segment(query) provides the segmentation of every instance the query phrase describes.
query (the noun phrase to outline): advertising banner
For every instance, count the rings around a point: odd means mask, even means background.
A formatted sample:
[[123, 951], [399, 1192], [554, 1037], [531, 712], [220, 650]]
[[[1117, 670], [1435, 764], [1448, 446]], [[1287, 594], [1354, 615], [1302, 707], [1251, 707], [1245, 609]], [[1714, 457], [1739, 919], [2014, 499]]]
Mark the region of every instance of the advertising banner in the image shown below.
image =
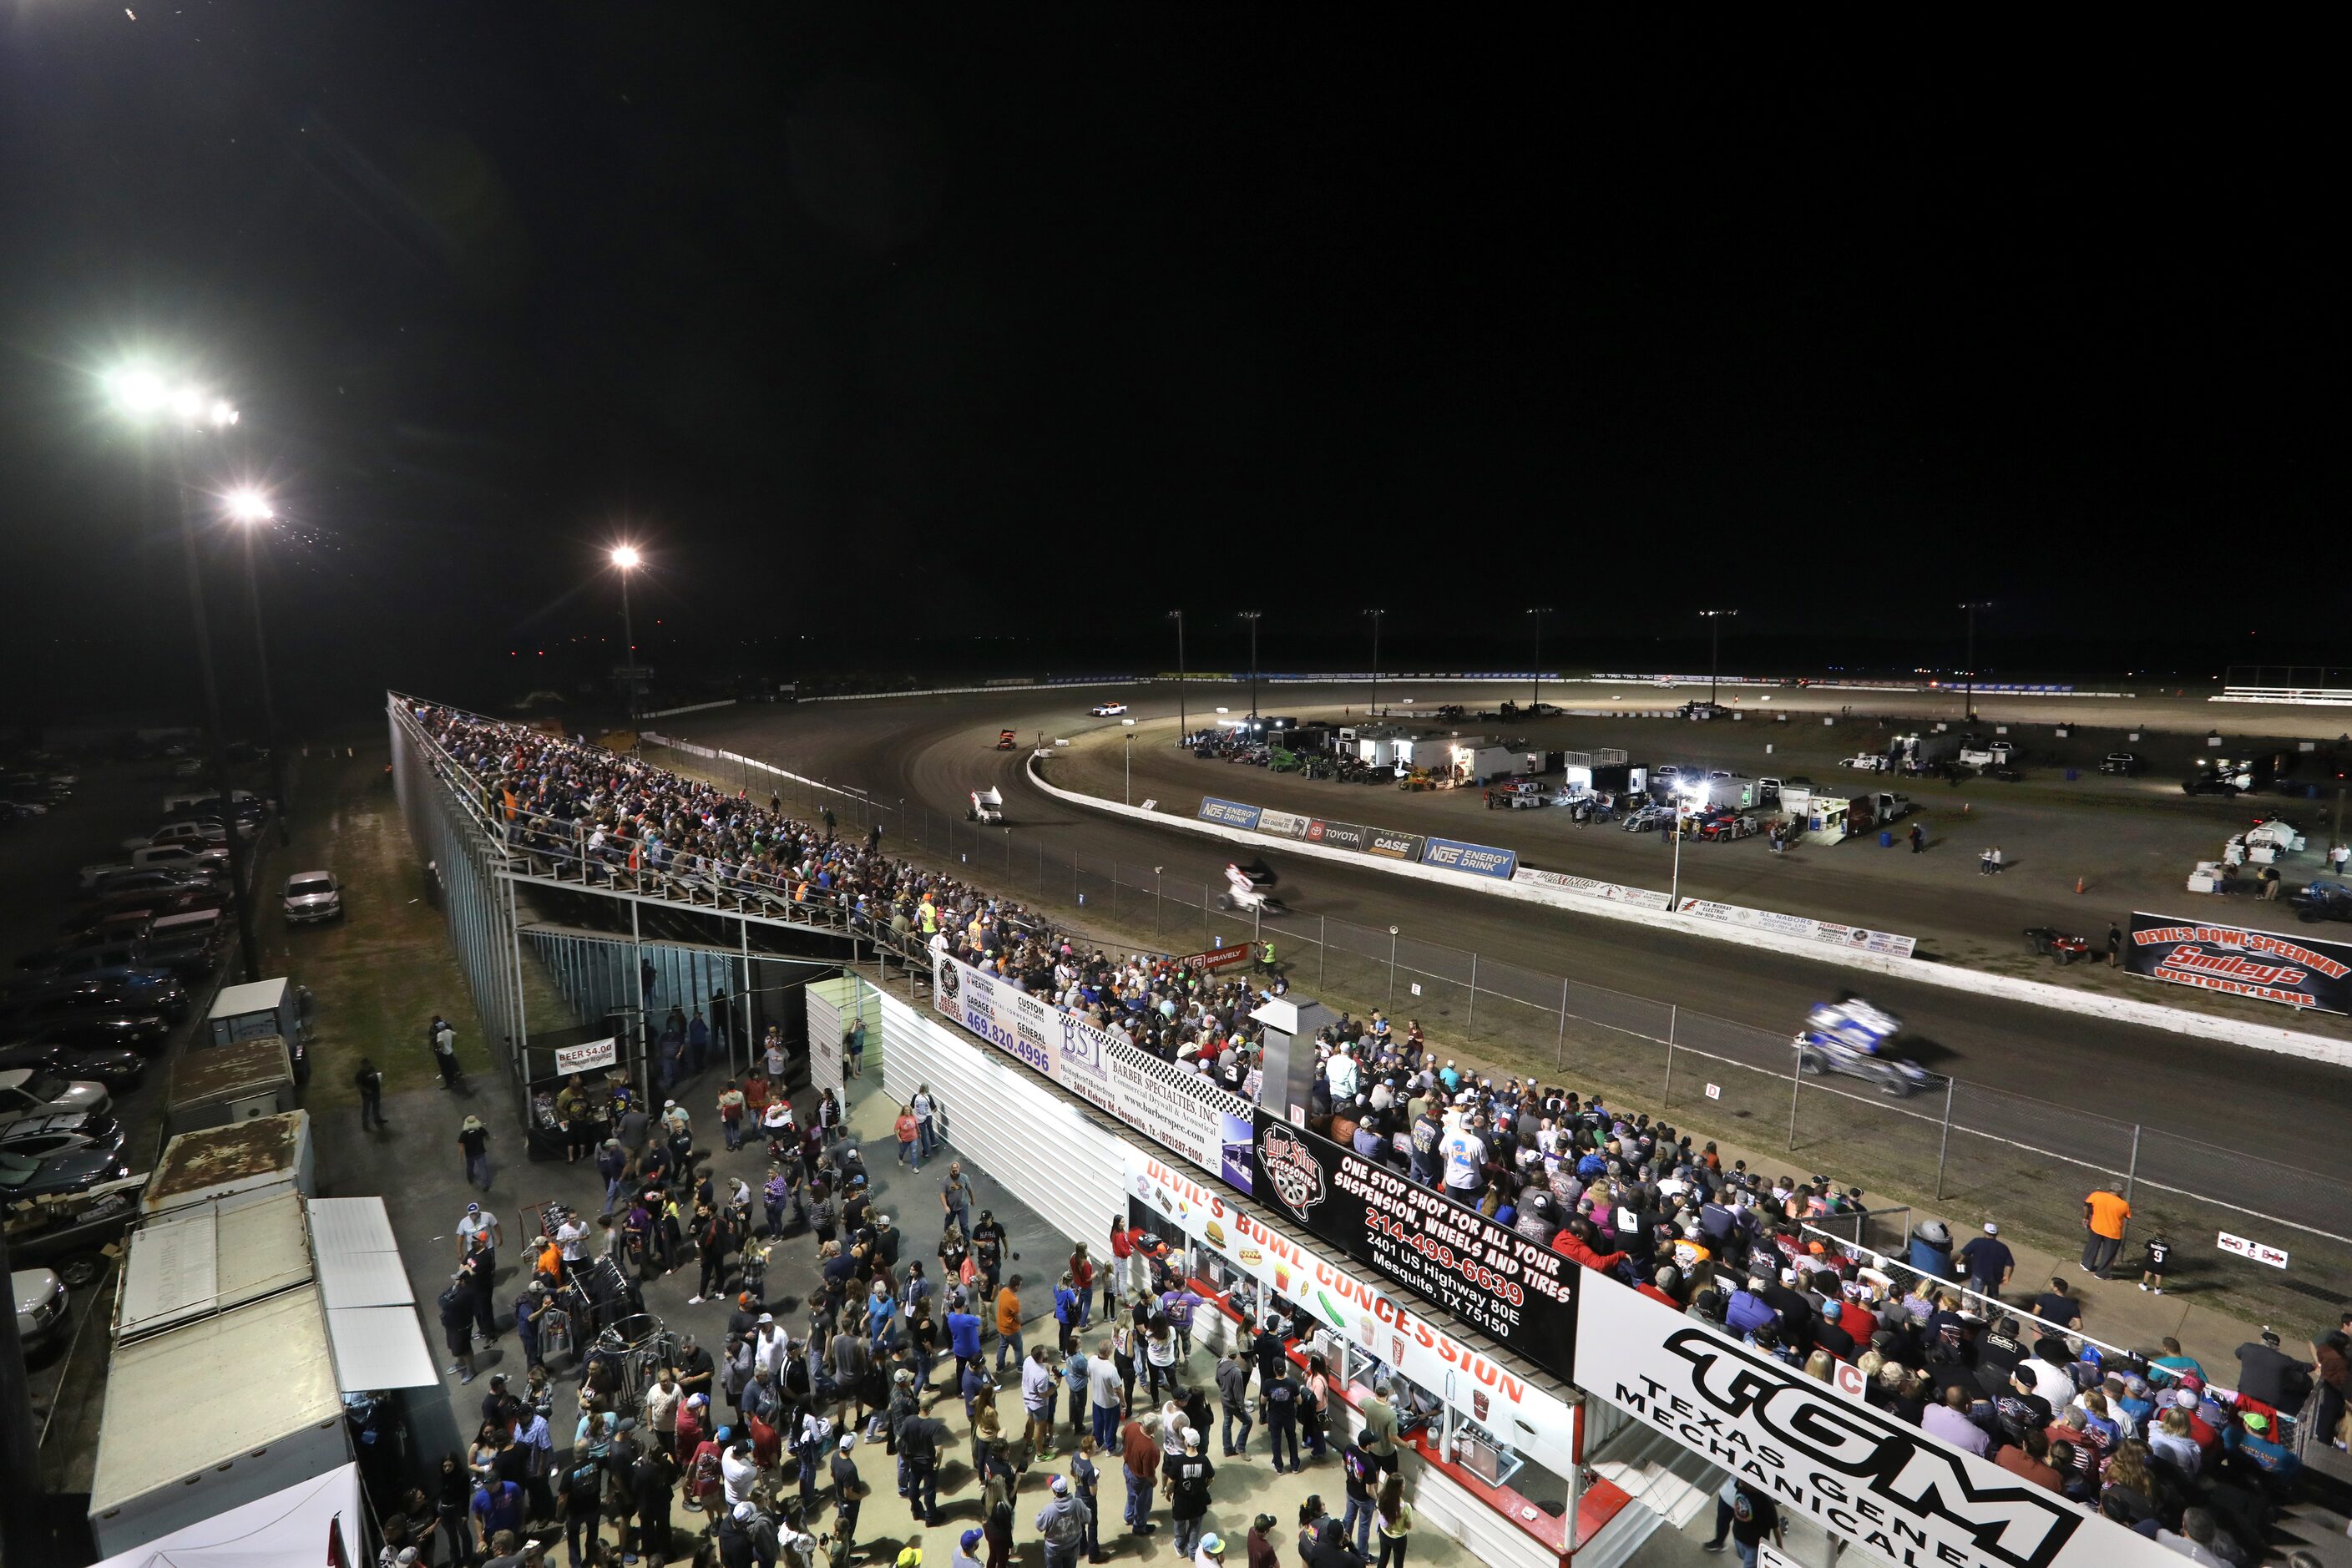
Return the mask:
[[1902, 957], [1912, 956], [1916, 944], [1916, 938], [1695, 898], [1684, 898], [1676, 907], [1676, 913], [1855, 951]]
[[1309, 817], [1267, 808], [1261, 811], [1257, 826], [1259, 831], [1274, 835], [1294, 838], [1305, 837], [1311, 821]]
[[1261, 812], [1257, 806], [1204, 796], [1198, 812], [1199, 820], [1246, 829], [1255, 829], [1258, 826]]
[[1507, 1445], [1557, 1474], [1570, 1474], [1578, 1458], [1573, 1412], [1564, 1401], [1527, 1381], [1520, 1372], [1473, 1349], [1378, 1288], [1291, 1240], [1213, 1187], [1204, 1187], [1180, 1166], [1132, 1150], [1127, 1174], [1131, 1195], [1257, 1282], [1261, 1300], [1278, 1294], [1315, 1319], [1324, 1329], [1375, 1357], [1454, 1407]]
[[1475, 845], [1433, 837], [1427, 839], [1422, 858], [1423, 864], [1511, 880], [1517, 868], [1516, 851]]
[[1310, 820], [1304, 837], [1307, 842], [1355, 852], [1364, 852], [1370, 830], [1358, 825], [1321, 819]]
[[1367, 829], [1362, 846], [1364, 851], [1377, 857], [1409, 861], [1420, 860], [1425, 840], [1422, 835], [1378, 829]]
[[2128, 973], [2227, 994], [2253, 997], [2299, 1008], [2342, 1014], [2352, 1013], [2352, 945], [2196, 921], [2184, 921], [2137, 911], [2133, 914], [2124, 958]]
[[1251, 1191], [1253, 1130], [1250, 1103], [1193, 1071], [1180, 1068], [1006, 983], [943, 954], [935, 956], [934, 1009], [986, 1043], [1156, 1142], [1190, 1163], [1245, 1192]]
[[1512, 880], [1663, 912], [1671, 909], [1673, 901], [1668, 893], [1536, 868], [1520, 863], [1513, 873]]
[[1779, 1506], [1889, 1562], [1968, 1568], [2155, 1568], [2178, 1561], [2168, 1551], [1984, 1459], [1947, 1445], [1895, 1415], [1841, 1395], [1834, 1388], [1618, 1283], [1589, 1275], [1580, 1305], [1573, 1381], [1774, 1499]]
[[1247, 959], [1251, 951], [1247, 943], [1237, 943], [1177, 958], [1174, 962], [1198, 971], [1213, 971], [1242, 963]]
[[601, 1040], [554, 1048], [555, 1071], [560, 1076], [614, 1066], [618, 1060], [616, 1037], [609, 1037]]
[[1580, 1268], [1566, 1258], [1339, 1144], [1260, 1110], [1256, 1111], [1256, 1196], [1347, 1257], [1440, 1306], [1460, 1321], [1564, 1378], [1569, 1375]]

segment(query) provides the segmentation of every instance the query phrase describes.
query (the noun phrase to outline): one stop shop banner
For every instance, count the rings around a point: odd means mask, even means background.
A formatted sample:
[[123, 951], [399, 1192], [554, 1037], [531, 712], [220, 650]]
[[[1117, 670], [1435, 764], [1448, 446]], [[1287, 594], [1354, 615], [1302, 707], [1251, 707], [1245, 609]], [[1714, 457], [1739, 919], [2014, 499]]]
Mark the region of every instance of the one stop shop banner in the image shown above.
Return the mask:
[[2132, 916], [2125, 965], [2131, 974], [2204, 990], [2265, 1000], [2302, 1009], [2352, 1015], [2352, 945], [2292, 937], [2279, 933], [2175, 919], [2137, 911]]
[[1575, 1263], [1384, 1165], [1376, 1164], [1337, 1143], [1260, 1110], [1256, 1110], [1255, 1198], [1271, 1204], [1343, 1255], [1436, 1304], [1465, 1324], [1563, 1378], [1569, 1374], [1580, 1270]]

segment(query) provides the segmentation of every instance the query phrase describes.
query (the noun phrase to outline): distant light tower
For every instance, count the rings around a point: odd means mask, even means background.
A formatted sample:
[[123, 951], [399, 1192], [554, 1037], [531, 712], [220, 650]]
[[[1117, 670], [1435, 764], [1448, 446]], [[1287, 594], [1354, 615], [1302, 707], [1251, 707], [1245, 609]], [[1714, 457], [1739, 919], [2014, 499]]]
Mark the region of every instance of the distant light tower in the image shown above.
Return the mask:
[[1175, 623], [1179, 659], [1180, 745], [1189, 732], [1185, 703], [1185, 689], [1188, 677], [1185, 661], [1183, 611], [1180, 608], [1169, 611], [1166, 616]]
[[1531, 707], [1540, 707], [1540, 676], [1543, 617], [1552, 612], [1550, 606], [1529, 607], [1526, 612], [1531, 621], [1533, 629], [1534, 664], [1533, 674], [1534, 687]]
[[624, 666], [626, 673], [624, 677], [628, 715], [633, 721], [636, 716], [637, 674], [629, 591], [630, 574], [642, 563], [642, 556], [635, 547], [625, 543], [610, 551], [610, 560], [619, 573], [625, 631]]
[[1710, 636], [1710, 707], [1716, 705], [1719, 664], [1719, 631], [1723, 619], [1737, 616], [1739, 612], [1735, 609], [1725, 610], [1710, 609], [1697, 612], [1700, 616], [1709, 621]]
[[1976, 671], [1976, 615], [1979, 610], [1991, 608], [1994, 602], [1988, 600], [1962, 602], [1958, 607], [1965, 613], [1967, 619], [1966, 668], [1964, 671], [1964, 722], [1973, 722], [1976, 717], [1973, 705], [1973, 681]]
[[1248, 623], [1250, 635], [1250, 659], [1251, 679], [1250, 716], [1254, 723], [1258, 717], [1257, 700], [1258, 663], [1257, 630], [1262, 612], [1239, 612], [1240, 618]]
[[1370, 700], [1368, 709], [1368, 717], [1377, 716], [1377, 695], [1380, 674], [1380, 658], [1379, 650], [1381, 624], [1386, 611], [1382, 608], [1366, 608], [1361, 613], [1372, 622], [1371, 647], [1371, 678]]
[[262, 527], [277, 519], [275, 510], [266, 493], [256, 488], [244, 486], [224, 498], [224, 510], [243, 534], [247, 598], [255, 638], [257, 668], [264, 714], [264, 744], [269, 754], [281, 847], [290, 844], [290, 805], [287, 790], [284, 750], [278, 736], [267, 654], [266, 632], [257, 586], [255, 538]]
[[246, 855], [238, 827], [199, 564], [195, 516], [188, 501], [187, 460], [189, 443], [205, 435], [220, 433], [238, 424], [239, 413], [232, 405], [189, 383], [171, 384], [152, 368], [135, 365], [120, 368], [103, 378], [110, 403], [138, 429], [161, 433], [180, 523], [188, 593], [211, 748], [215, 791], [219, 799], [231, 877], [230, 898], [241, 941], [241, 965], [247, 984], [260, 978]]

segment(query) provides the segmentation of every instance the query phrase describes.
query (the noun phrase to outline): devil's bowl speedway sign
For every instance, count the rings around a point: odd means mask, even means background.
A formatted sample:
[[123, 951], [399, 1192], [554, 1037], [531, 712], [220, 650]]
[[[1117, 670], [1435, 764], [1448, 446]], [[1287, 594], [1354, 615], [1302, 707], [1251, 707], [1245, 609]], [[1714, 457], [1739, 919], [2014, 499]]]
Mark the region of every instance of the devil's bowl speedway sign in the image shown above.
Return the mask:
[[1211, 1173], [1246, 1190], [1251, 1178], [1252, 1120], [1248, 1102], [1199, 1074], [1168, 1063], [1017, 987], [942, 954], [935, 956], [934, 1009], [996, 1048]]
[[1922, 1431], [1610, 1279], [1599, 1279], [1581, 1291], [1573, 1380], [1590, 1394], [1621, 1407], [1793, 1512], [1903, 1568], [2163, 1568], [2180, 1560], [2152, 1542]]
[[1387, 1292], [1307, 1250], [1265, 1224], [1224, 1193], [1204, 1185], [1174, 1164], [1131, 1149], [1126, 1175], [1129, 1192], [1137, 1201], [1256, 1281], [1262, 1301], [1278, 1294], [1347, 1342], [1359, 1345], [1420, 1387], [1432, 1392], [1507, 1445], [1558, 1475], [1570, 1474], [1578, 1459], [1574, 1414], [1565, 1402], [1530, 1381], [1523, 1369], [1484, 1354], [1401, 1304]]
[[2127, 973], [2164, 982], [2335, 1014], [2352, 1013], [2352, 946], [2245, 929], [2134, 912], [2126, 955]]

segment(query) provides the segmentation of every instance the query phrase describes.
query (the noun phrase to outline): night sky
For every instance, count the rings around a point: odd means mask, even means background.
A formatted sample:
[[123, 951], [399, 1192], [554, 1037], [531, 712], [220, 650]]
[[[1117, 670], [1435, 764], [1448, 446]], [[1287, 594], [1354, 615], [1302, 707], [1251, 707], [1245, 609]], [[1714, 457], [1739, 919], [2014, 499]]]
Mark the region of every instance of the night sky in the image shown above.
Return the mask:
[[[1321, 11], [1290, 21], [1244, 9], [255, 3], [162, 5], [20, 0], [0, 18], [0, 564], [13, 591], [5, 658], [58, 707], [184, 681], [186, 616], [175, 538], [140, 500], [137, 445], [105, 416], [95, 376], [128, 353], [198, 367], [247, 411], [198, 481], [266, 478], [285, 517], [263, 580], [290, 683], [323, 701], [375, 682], [494, 682], [617, 623], [601, 549], [625, 535], [650, 551], [639, 628], [671, 660], [909, 665], [976, 636], [1036, 637], [1035, 661], [1167, 664], [1164, 610], [1189, 607], [1201, 663], [1236, 663], [1230, 610], [1264, 608], [1271, 667], [1362, 665], [1360, 607], [1381, 603], [1398, 657], [1523, 664], [1526, 605], [1551, 605], [1559, 660], [1696, 658], [1696, 607], [1737, 605], [1744, 648], [1957, 661], [1960, 598], [1993, 597], [1986, 637], [2014, 659], [2064, 641], [2116, 670], [2152, 657], [2331, 657], [2347, 605], [2324, 563], [2338, 514], [2343, 295], [2321, 214], [2339, 204], [2338, 137], [2317, 39], [2273, 31], [2053, 35], [2040, 18], [1969, 17], [1970, 34], [1856, 31], [1862, 16], [1501, 26], [1533, 12]], [[226, 642], [241, 631], [226, 572], [212, 584]]]

